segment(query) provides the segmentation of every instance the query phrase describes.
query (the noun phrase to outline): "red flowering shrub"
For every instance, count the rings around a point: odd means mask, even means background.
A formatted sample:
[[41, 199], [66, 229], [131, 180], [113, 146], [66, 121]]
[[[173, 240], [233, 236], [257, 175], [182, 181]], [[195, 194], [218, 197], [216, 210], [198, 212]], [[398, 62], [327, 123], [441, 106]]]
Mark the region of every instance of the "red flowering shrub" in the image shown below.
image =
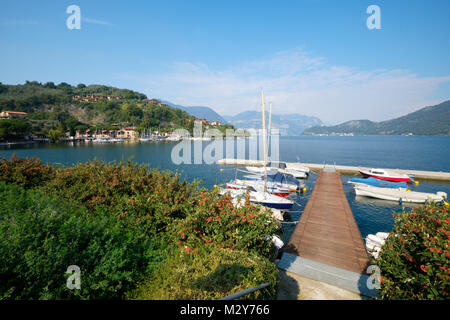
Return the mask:
[[13, 154], [9, 160], [2, 158], [0, 160], [0, 181], [3, 181], [7, 183], [13, 183], [28, 188], [40, 187], [41, 185], [52, 178], [54, 172], [54, 168], [51, 165], [43, 164], [39, 158], [18, 158], [17, 154]]
[[383, 247], [377, 263], [381, 270], [381, 298], [386, 299], [448, 299], [450, 290], [450, 255], [449, 251], [450, 239], [450, 223], [448, 207], [435, 204], [430, 204], [413, 209], [409, 212], [403, 212], [395, 215], [395, 226]]
[[270, 243], [270, 239], [264, 237], [271, 236], [280, 232], [280, 226], [272, 216], [271, 212], [267, 209], [261, 209], [261, 207], [252, 204], [247, 200], [244, 205], [238, 207], [233, 205], [229, 194], [222, 196], [218, 196], [217, 192], [213, 191], [209, 192], [203, 191], [200, 195], [200, 201], [196, 204], [195, 209], [184, 219], [178, 219], [168, 227], [171, 238], [178, 245], [183, 248], [198, 248], [207, 245], [215, 245], [219, 244], [221, 247], [249, 251], [254, 251], [267, 257], [271, 257], [273, 253], [273, 248]]

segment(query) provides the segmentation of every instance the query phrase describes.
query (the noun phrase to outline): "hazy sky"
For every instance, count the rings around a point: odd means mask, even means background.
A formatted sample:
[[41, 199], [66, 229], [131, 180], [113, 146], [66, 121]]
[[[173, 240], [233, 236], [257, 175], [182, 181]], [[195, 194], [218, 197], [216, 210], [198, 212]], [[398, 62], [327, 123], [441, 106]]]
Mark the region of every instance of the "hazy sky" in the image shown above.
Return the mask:
[[[247, 110], [259, 110], [259, 92], [263, 87], [268, 101], [273, 101], [273, 113], [299, 113], [318, 117], [329, 124], [354, 119], [386, 120], [450, 98], [450, 1], [401, 0], [389, 1], [371, 0], [323, 1], [319, 0], [275, 1], [228, 0], [192, 1], [77, 1], [9, 1], [1, 0], [0, 8], [0, 82], [8, 84], [23, 83], [28, 80], [111, 85], [143, 92], [150, 98], [159, 98], [179, 104], [209, 106], [221, 114], [232, 115]], [[66, 27], [67, 7], [74, 4], [81, 8], [81, 30], [70, 30]], [[378, 5], [381, 10], [381, 29], [368, 30], [366, 21], [370, 14], [365, 12], [369, 5]]]

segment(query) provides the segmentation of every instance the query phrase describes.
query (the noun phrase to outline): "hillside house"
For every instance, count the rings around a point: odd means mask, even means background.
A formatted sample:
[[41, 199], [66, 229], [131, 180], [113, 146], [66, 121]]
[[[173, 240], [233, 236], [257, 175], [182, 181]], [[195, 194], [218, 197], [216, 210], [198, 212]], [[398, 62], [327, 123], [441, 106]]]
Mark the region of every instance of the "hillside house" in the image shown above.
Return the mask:
[[27, 114], [26, 112], [10, 111], [1, 111], [0, 114], [0, 119], [12, 119], [23, 118], [27, 116]]

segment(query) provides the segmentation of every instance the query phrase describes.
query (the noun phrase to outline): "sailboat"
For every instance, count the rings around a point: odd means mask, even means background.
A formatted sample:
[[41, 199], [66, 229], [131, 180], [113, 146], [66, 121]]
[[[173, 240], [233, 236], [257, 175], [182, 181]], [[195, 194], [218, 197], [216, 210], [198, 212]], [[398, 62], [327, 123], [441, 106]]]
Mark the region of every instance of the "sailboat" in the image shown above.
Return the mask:
[[[264, 93], [265, 92], [261, 91], [262, 120], [263, 134], [263, 150], [264, 158], [263, 173], [264, 181], [263, 188], [259, 189], [258, 187], [255, 191], [250, 191], [250, 202], [256, 203], [272, 208], [285, 210], [289, 210], [293, 205], [293, 201], [276, 195], [268, 192], [267, 179], [267, 168], [266, 166], [267, 162], [266, 135], [265, 114]], [[234, 190], [235, 193], [241, 193], [242, 195], [243, 190]], [[261, 178], [261, 186], [262, 184], [262, 176]]]
[[[268, 175], [272, 175], [278, 172], [285, 174], [291, 175], [297, 179], [306, 179], [309, 174], [309, 168], [307, 167], [296, 164], [295, 168], [293, 167], [288, 168], [286, 163], [282, 162], [271, 162], [267, 163], [265, 159], [268, 169]], [[269, 126], [268, 131], [269, 133], [267, 139], [267, 153], [270, 146], [270, 141], [272, 133], [271, 125], [272, 103], [270, 103], [269, 116]], [[262, 174], [264, 171], [264, 169], [260, 167], [246, 167], [246, 170], [253, 173], [257, 173]]]
[[145, 129], [144, 134], [138, 139], [142, 142], [151, 141], [153, 140], [150, 135], [149, 136], [146, 132], [148, 131], [146, 130]]

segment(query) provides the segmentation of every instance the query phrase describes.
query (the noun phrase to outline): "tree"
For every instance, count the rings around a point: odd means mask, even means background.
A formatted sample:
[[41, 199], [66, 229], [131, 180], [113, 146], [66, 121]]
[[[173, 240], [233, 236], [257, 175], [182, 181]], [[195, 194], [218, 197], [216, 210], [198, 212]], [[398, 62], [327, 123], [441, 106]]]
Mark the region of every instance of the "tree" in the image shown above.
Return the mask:
[[18, 119], [3, 119], [5, 120], [0, 120], [0, 139], [17, 139], [22, 138], [27, 135], [28, 135], [31, 130], [31, 127], [29, 123]]
[[49, 138], [51, 142], [56, 142], [60, 140], [60, 138], [64, 136], [65, 134], [63, 130], [59, 127], [58, 129], [50, 129], [48, 133], [48, 138]]
[[54, 82], [47, 82], [44, 86], [44, 87], [52, 89], [56, 89], [56, 84], [55, 86]]
[[77, 88], [80, 89], [86, 88], [86, 85], [82, 83], [81, 83], [77, 85]]

